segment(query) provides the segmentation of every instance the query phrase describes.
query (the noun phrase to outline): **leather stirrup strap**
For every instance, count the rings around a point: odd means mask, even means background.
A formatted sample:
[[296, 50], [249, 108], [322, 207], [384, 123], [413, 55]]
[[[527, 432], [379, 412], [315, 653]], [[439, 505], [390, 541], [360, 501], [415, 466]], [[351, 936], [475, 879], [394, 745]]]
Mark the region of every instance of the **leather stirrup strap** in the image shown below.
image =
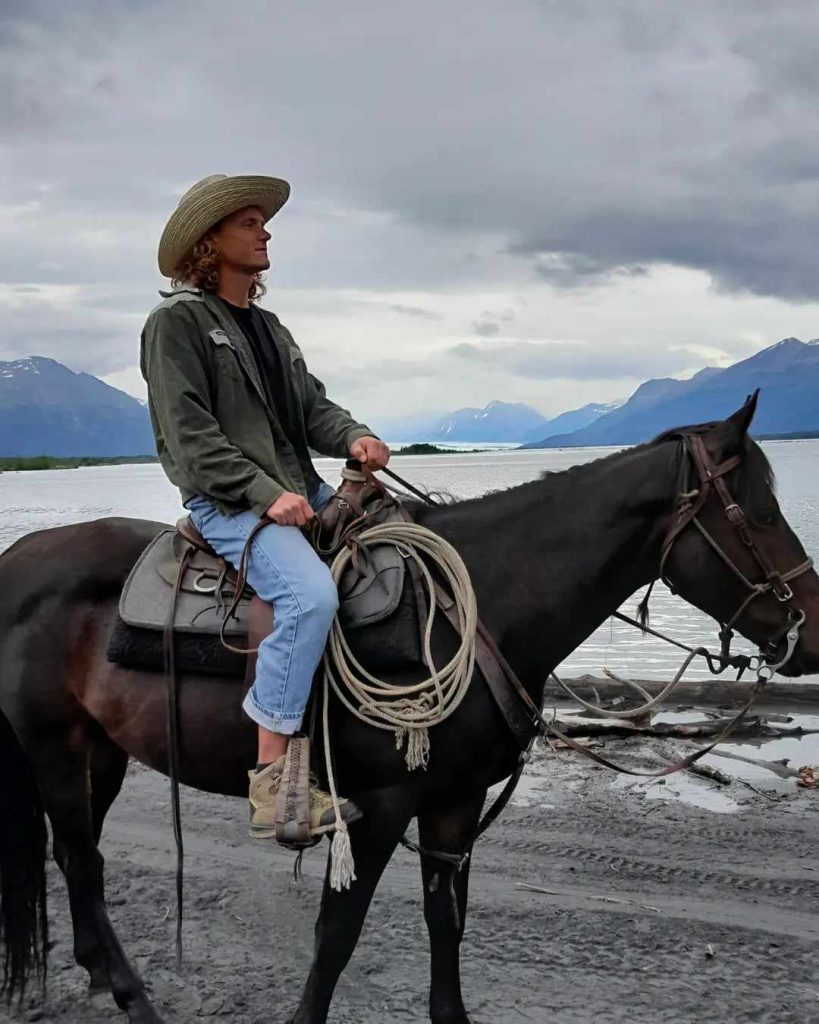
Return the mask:
[[297, 849], [313, 845], [313, 840], [310, 834], [310, 815], [309, 798], [310, 776], [310, 747], [308, 738], [304, 736], [293, 736], [289, 743], [278, 794], [275, 819], [276, 839], [280, 844]]
[[[475, 638], [476, 647], [475, 659], [487, 686], [513, 737], [521, 750], [526, 750], [537, 731], [537, 725], [510, 687], [507, 677], [493, 650], [487, 643], [483, 632], [478, 628]], [[460, 635], [460, 625], [453, 600], [440, 585], [436, 582], [435, 593], [437, 605], [456, 633]]]
[[195, 546], [186, 540], [180, 562], [171, 602], [163, 630], [163, 650], [167, 692], [167, 709], [166, 734], [168, 773], [171, 784], [172, 821], [176, 850], [176, 887], [177, 907], [176, 930], [176, 951], [177, 969], [181, 968], [182, 952], [183, 886], [184, 852], [181, 818], [179, 781], [180, 771], [180, 740], [178, 700], [178, 680], [176, 668], [174, 624], [181, 586], [188, 564], [195, 550]]

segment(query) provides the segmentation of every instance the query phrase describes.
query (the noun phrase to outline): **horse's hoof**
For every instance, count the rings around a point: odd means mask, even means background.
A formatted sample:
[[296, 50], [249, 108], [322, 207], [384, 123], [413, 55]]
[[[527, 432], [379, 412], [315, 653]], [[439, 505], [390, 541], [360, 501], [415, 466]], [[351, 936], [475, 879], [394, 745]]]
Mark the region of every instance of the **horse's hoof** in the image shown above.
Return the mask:
[[467, 1014], [465, 1010], [461, 1010], [446, 1014], [431, 1015], [431, 1024], [473, 1024], [472, 1020]]
[[164, 1020], [158, 1013], [151, 1004], [146, 1002], [138, 1007], [131, 1008], [128, 1014], [129, 1024], [165, 1024]]

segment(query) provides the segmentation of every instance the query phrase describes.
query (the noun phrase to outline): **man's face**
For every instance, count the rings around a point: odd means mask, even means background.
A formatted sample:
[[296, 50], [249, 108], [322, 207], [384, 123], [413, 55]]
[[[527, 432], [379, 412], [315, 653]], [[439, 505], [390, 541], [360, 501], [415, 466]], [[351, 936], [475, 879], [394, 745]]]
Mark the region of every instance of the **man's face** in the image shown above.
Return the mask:
[[217, 230], [211, 236], [222, 258], [222, 263], [234, 270], [251, 274], [266, 270], [271, 266], [267, 251], [267, 243], [271, 237], [264, 227], [264, 218], [261, 210], [253, 205], [238, 211], [224, 219]]

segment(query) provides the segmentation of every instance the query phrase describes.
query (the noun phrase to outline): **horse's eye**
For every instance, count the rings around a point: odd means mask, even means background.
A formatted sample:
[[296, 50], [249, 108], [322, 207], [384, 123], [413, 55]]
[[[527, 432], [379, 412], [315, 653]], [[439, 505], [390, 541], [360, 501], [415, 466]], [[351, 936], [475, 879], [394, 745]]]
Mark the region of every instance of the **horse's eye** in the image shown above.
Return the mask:
[[769, 509], [759, 513], [758, 520], [761, 526], [766, 527], [771, 527], [776, 524], [778, 517], [778, 511], [775, 509]]

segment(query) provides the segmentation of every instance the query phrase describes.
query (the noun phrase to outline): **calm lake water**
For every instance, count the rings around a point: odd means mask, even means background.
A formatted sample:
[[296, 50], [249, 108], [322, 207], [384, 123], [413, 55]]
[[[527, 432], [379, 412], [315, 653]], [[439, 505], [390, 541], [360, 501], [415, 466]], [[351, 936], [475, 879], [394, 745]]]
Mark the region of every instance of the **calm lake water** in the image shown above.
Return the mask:
[[[158, 464], [149, 464], [0, 474], [0, 552], [29, 531], [113, 515], [172, 522], [183, 513], [176, 490], [166, 480]], [[431, 489], [441, 488], [461, 497], [475, 497], [489, 490], [504, 488], [535, 479], [545, 470], [560, 470], [601, 457], [616, 449], [509, 451], [434, 456], [407, 456], [396, 460], [395, 470], [408, 479]], [[561, 666], [568, 678], [587, 672], [599, 675], [603, 667], [638, 678], [665, 678], [679, 666], [679, 656], [661, 642], [645, 637], [616, 620], [609, 620]], [[768, 442], [763, 445], [777, 472], [779, 498], [786, 515], [810, 554], [819, 557], [819, 440]], [[652, 624], [686, 642], [716, 644], [714, 623], [659, 586], [652, 601]], [[341, 461], [319, 459], [316, 466], [329, 483], [337, 482]], [[633, 613], [637, 597], [622, 606], [627, 613]]]

